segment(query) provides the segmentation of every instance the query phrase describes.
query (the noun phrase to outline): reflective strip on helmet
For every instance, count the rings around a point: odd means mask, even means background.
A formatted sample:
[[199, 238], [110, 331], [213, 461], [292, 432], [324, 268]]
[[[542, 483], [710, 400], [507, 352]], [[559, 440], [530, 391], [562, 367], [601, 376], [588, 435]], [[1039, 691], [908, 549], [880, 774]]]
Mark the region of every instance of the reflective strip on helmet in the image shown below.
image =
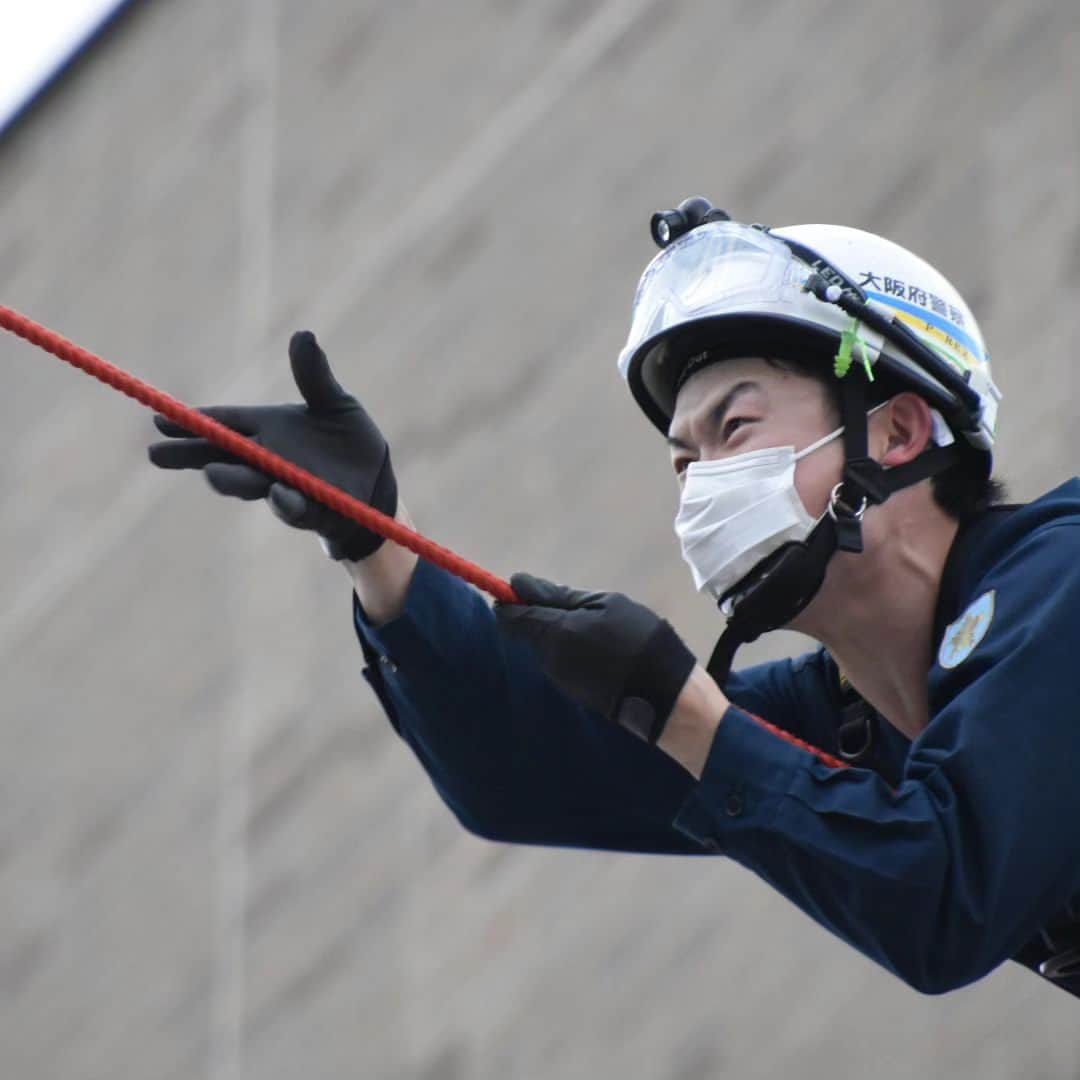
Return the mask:
[[911, 328], [930, 335], [936, 343], [955, 353], [962, 370], [985, 365], [986, 359], [982, 348], [976, 339], [952, 321], [922, 307], [876, 291], [864, 290], [867, 297], [894, 311], [897, 317]]

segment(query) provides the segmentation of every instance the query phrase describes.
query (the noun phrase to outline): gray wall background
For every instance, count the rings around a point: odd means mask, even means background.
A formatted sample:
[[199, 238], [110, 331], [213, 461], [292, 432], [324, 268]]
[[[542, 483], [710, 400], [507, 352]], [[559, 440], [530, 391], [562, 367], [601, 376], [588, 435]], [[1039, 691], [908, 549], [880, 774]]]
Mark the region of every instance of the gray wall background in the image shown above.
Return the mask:
[[[619, 588], [666, 614], [702, 656], [718, 631], [713, 606], [694, 593], [669, 528], [676, 498], [663, 449], [614, 371], [652, 210], [701, 191], [746, 220], [842, 222], [881, 231], [925, 255], [958, 283], [981, 318], [1004, 393], [999, 461], [1016, 497], [1031, 497], [1075, 472], [1080, 245], [1079, 8], [1070, 0], [1021, 4], [658, 0], [392, 2], [147, 0], [0, 147], [0, 298], [191, 403], [292, 399], [285, 346], [293, 328], [317, 329], [343, 382], [361, 396], [389, 435], [404, 496], [421, 530], [504, 576], [523, 568], [585, 586]], [[385, 722], [361, 675], [345, 577], [309, 537], [282, 529], [266, 510], [213, 497], [199, 477], [157, 474], [145, 461], [149, 413], [5, 334], [0, 474], [0, 1076], [25, 1078], [620, 1077], [1080, 1077], [1077, 1004], [1018, 968], [941, 999], [921, 998], [837, 942], [740, 868], [724, 862], [503, 848], [464, 834]]]

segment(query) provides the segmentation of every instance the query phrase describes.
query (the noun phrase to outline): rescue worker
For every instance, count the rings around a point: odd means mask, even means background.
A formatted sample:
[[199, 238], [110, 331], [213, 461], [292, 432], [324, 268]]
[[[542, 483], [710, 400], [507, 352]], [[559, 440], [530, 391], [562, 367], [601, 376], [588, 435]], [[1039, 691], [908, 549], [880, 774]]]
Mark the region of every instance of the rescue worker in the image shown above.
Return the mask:
[[[165, 440], [150, 447], [151, 461], [164, 468], [198, 468], [221, 494], [266, 501], [287, 524], [315, 531], [352, 577], [354, 625], [367, 663], [364, 673], [392, 722], [465, 828], [497, 841], [649, 852], [726, 854], [753, 870], [816, 920], [918, 990], [934, 994], [969, 984], [1011, 957], [1080, 996], [1080, 733], [1070, 674], [1080, 636], [1080, 482], [1072, 480], [1023, 507], [1002, 507], [990, 467], [998, 400], [979, 326], [957, 290], [929, 264], [883, 237], [822, 224], [775, 229], [738, 224], [700, 198], [653, 217], [653, 237], [662, 248], [641, 279], [619, 368], [646, 416], [667, 438], [682, 497], [674, 527], [696, 586], [716, 598], [728, 621], [710, 662], [701, 665], [667, 622], [622, 594], [578, 591], [522, 573], [510, 580], [521, 603], [491, 605], [468, 585], [158, 417]], [[207, 408], [208, 414], [407, 524], [385, 440], [360, 403], [338, 385], [313, 335], [301, 331], [289, 343], [293, 373], [305, 404]], [[730, 672], [737, 646], [780, 626], [801, 630], [822, 645], [807, 655]]]

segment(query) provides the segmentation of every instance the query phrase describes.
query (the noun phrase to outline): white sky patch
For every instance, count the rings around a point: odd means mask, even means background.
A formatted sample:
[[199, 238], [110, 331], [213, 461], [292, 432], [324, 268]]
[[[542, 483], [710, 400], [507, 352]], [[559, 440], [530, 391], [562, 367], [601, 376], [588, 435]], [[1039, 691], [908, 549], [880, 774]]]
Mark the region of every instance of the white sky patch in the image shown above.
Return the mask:
[[0, 129], [4, 128], [17, 111], [62, 66], [114, 9], [120, 6], [120, 0], [0, 0]]

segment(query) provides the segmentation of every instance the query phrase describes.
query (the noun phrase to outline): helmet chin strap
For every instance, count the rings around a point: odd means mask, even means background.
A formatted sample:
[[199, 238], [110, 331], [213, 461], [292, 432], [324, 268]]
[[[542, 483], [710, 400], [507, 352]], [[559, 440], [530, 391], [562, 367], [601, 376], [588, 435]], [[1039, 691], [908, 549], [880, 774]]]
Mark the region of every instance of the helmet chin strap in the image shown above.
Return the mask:
[[943, 471], [960, 458], [956, 445], [930, 448], [911, 461], [888, 470], [869, 456], [865, 383], [858, 377], [841, 383], [841, 406], [844, 430], [845, 464], [841, 481], [832, 491], [827, 510], [804, 541], [787, 543], [761, 561], [718, 601], [728, 620], [707, 665], [708, 672], [721, 687], [726, 684], [737, 649], [766, 632], [783, 627], [808, 606], [821, 587], [829, 561], [837, 551], [860, 553], [863, 549], [861, 522], [867, 506], [884, 503], [893, 493]]

